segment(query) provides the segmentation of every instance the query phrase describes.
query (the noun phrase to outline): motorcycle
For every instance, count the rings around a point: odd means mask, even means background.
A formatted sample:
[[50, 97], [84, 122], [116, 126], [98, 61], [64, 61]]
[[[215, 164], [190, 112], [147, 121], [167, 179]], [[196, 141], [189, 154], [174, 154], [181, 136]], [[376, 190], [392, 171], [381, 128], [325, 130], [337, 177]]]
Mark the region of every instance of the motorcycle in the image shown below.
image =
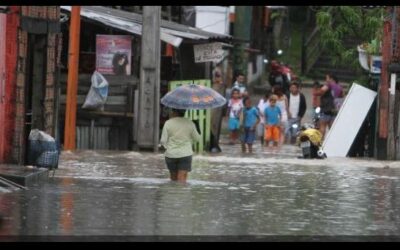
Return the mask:
[[287, 141], [291, 144], [295, 144], [297, 136], [299, 135], [299, 123], [297, 122], [295, 123], [294, 123], [290, 126], [287, 137]]
[[269, 76], [269, 80], [271, 87], [275, 86], [276, 85], [280, 85], [286, 94], [289, 90], [290, 83], [293, 81], [300, 81], [300, 80], [297, 75], [295, 75], [291, 68], [283, 63], [276, 60], [272, 60], [274, 61], [271, 61], [271, 67]]
[[319, 123], [321, 116], [321, 109], [322, 108], [318, 107], [316, 108], [315, 108], [312, 120], [314, 128], [319, 129]]
[[322, 140], [322, 136], [320, 132], [318, 130], [311, 126], [307, 127], [303, 127], [301, 132], [299, 133], [298, 137], [299, 145], [302, 151], [302, 157], [300, 158], [309, 159], [323, 159], [327, 157], [325, 153], [322, 149], [322, 145], [321, 144]]

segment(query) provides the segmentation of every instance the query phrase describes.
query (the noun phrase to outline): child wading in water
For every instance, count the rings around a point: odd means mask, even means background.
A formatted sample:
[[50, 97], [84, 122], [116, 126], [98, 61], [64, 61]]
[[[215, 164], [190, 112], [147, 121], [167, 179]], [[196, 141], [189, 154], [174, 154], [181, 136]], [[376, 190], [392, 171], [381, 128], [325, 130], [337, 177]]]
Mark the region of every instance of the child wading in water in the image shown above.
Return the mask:
[[245, 106], [244, 110], [243, 111], [243, 132], [241, 137], [242, 145], [242, 152], [246, 154], [246, 145], [247, 143], [249, 153], [252, 153], [252, 145], [254, 142], [256, 135], [256, 128], [259, 122], [260, 122], [259, 113], [257, 108], [251, 105], [251, 100], [249, 97], [245, 97], [243, 101]]
[[257, 127], [256, 131], [257, 137], [259, 137], [262, 146], [263, 146], [265, 141], [264, 136], [265, 125], [264, 112], [265, 108], [269, 106], [269, 98], [272, 93], [271, 91], [267, 91], [263, 98], [261, 98], [259, 102], [257, 107], [259, 112], [260, 117], [260, 121]]
[[243, 103], [241, 98], [240, 97], [240, 93], [238, 89], [234, 88], [231, 95], [233, 97], [229, 100], [228, 107], [228, 111], [229, 117], [228, 124], [228, 128], [230, 132], [230, 144], [235, 144], [235, 143], [238, 138], [239, 131], [240, 127], [240, 115], [242, 111], [243, 107]]
[[269, 98], [270, 105], [264, 110], [265, 124], [265, 144], [268, 148], [270, 141], [273, 141], [275, 147], [277, 147], [280, 140], [280, 131], [281, 131], [280, 127], [282, 114], [280, 108], [276, 105], [278, 97], [275, 95], [271, 95], [270, 100]]

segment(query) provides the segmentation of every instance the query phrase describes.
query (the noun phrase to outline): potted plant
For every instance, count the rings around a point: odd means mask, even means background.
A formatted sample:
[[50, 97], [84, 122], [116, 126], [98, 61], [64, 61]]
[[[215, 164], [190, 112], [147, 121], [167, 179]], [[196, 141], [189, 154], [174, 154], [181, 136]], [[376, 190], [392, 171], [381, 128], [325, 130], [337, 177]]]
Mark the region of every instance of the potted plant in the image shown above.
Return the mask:
[[364, 69], [368, 70], [372, 73], [379, 74], [381, 71], [381, 64], [382, 60], [381, 51], [381, 43], [378, 39], [374, 39], [369, 43], [364, 43], [361, 45], [357, 46], [357, 47], [359, 54], [359, 61], [361, 65]]
[[361, 45], [359, 45], [357, 46], [357, 50], [359, 54], [359, 62], [362, 68], [369, 71], [370, 70], [368, 62], [368, 55], [367, 50], [366, 50], [368, 45], [365, 43]]

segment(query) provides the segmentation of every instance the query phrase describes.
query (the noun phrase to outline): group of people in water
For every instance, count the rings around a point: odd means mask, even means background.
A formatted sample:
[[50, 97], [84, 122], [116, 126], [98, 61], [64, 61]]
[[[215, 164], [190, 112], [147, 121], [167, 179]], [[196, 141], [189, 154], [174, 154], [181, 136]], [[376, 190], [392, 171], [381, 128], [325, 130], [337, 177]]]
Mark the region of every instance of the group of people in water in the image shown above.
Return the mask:
[[[230, 144], [236, 144], [240, 138], [242, 153], [252, 153], [255, 140], [260, 139], [261, 145], [268, 147], [277, 147], [285, 143], [293, 143], [293, 137], [292, 128], [295, 123], [299, 128], [307, 109], [306, 98], [302, 92], [300, 83], [295, 81], [291, 82], [288, 90], [283, 89], [281, 85], [275, 85], [265, 92], [264, 96], [260, 99], [257, 107], [253, 104], [244, 82], [244, 74], [238, 73], [229, 94], [226, 115], [228, 122]], [[185, 110], [172, 109], [170, 118], [163, 127], [160, 143], [165, 149], [165, 161], [170, 173], [171, 181], [186, 182], [188, 172], [191, 171], [191, 165], [193, 152], [192, 144], [200, 139], [200, 134], [194, 123], [188, 119], [184, 118]], [[329, 73], [326, 77], [326, 83], [322, 86], [318, 81], [314, 82], [312, 93], [312, 105], [315, 110], [318, 106], [321, 112], [318, 128], [323, 136], [327, 130], [331, 126], [336, 114], [340, 107], [344, 96], [344, 92], [336, 76]]]
[[[299, 82], [294, 81], [290, 83], [289, 89], [285, 90], [279, 85], [275, 85], [270, 88], [260, 100], [257, 106], [253, 106], [249, 95], [243, 83], [244, 75], [238, 74], [231, 90], [227, 113], [228, 123], [228, 128], [230, 132], [230, 144], [235, 144], [240, 139], [243, 153], [252, 152], [252, 146], [257, 137], [260, 139], [261, 145], [277, 147], [285, 143], [294, 143], [293, 137], [295, 136], [293, 127], [300, 128], [302, 121], [307, 109], [306, 99], [304, 95], [301, 91], [301, 86]], [[315, 124], [323, 136], [331, 125], [343, 101], [344, 93], [342, 86], [340, 85], [336, 76], [329, 74], [326, 77], [326, 82], [323, 86], [316, 80], [313, 85], [312, 96], [313, 111], [319, 106], [321, 112], [319, 122]]]

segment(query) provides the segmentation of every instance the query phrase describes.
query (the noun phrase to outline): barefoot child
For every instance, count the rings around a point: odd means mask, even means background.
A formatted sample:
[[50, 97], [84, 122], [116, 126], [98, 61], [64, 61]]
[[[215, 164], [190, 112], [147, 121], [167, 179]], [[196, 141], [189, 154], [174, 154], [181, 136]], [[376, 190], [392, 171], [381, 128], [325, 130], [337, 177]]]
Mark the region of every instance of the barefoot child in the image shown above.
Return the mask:
[[241, 98], [240, 97], [240, 93], [238, 89], [234, 88], [232, 91], [232, 98], [229, 100], [227, 113], [229, 114], [228, 127], [228, 128], [230, 132], [230, 144], [234, 144], [238, 138], [239, 131], [240, 127], [240, 115], [242, 111], [243, 107], [243, 103]]
[[274, 146], [277, 147], [280, 140], [280, 131], [281, 131], [280, 127], [282, 114], [280, 108], [276, 105], [278, 97], [275, 95], [271, 95], [270, 100], [269, 98], [270, 104], [264, 111], [265, 123], [265, 144], [268, 148], [270, 141], [273, 141]]
[[257, 107], [259, 112], [260, 117], [260, 121], [257, 127], [256, 131], [257, 137], [259, 137], [262, 147], [264, 144], [264, 140], [265, 142], [264, 135], [265, 125], [264, 112], [265, 108], [269, 106], [269, 98], [272, 93], [270, 92], [272, 91], [267, 91], [263, 98], [261, 98], [259, 102]]
[[255, 137], [256, 128], [259, 122], [260, 122], [259, 113], [257, 108], [251, 105], [251, 100], [249, 97], [245, 97], [243, 101], [245, 106], [244, 110], [243, 111], [243, 132], [241, 137], [242, 145], [242, 152], [246, 154], [246, 143], [248, 148], [249, 153], [252, 153], [252, 144], [254, 143]]

